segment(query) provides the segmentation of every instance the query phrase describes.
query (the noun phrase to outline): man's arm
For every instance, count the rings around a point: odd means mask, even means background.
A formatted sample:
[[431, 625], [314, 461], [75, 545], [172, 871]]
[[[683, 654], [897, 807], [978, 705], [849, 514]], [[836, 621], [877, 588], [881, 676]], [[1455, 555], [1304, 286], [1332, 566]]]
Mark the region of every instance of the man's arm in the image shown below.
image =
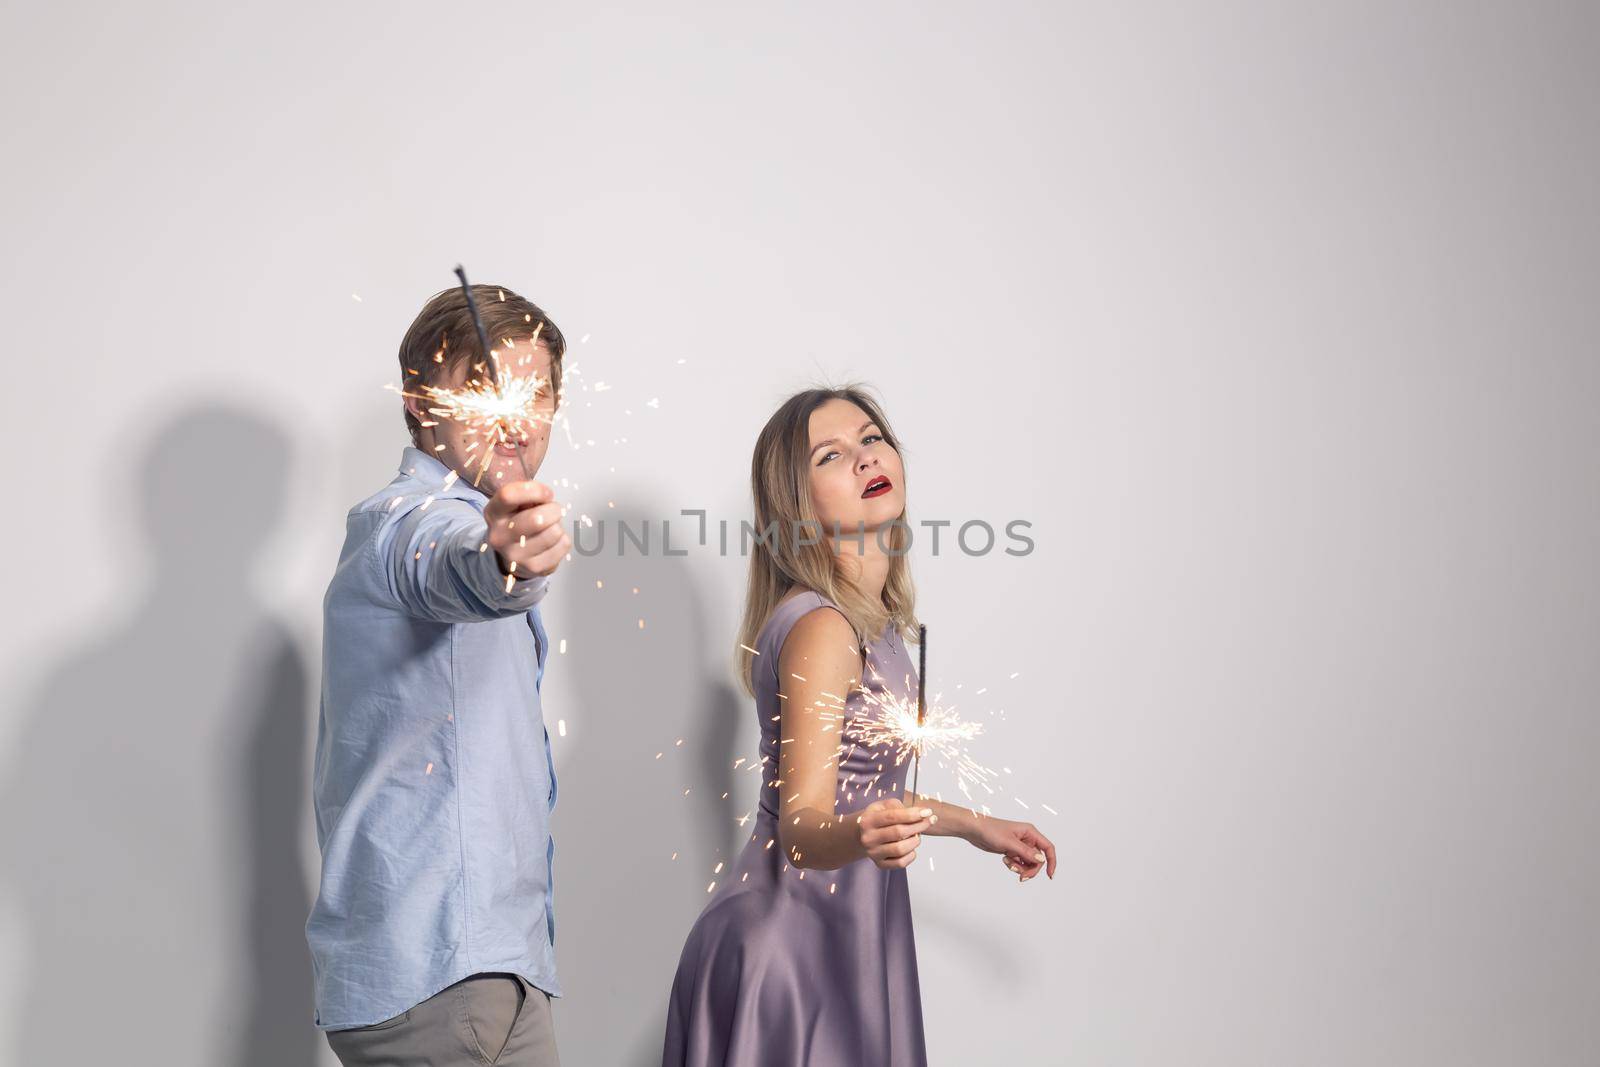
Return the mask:
[[527, 482], [501, 488], [481, 515], [470, 503], [452, 498], [436, 498], [427, 504], [399, 508], [386, 518], [374, 542], [392, 594], [409, 614], [440, 623], [487, 621], [527, 612], [546, 594], [548, 579], [571, 545], [560, 522], [560, 508], [545, 485]]

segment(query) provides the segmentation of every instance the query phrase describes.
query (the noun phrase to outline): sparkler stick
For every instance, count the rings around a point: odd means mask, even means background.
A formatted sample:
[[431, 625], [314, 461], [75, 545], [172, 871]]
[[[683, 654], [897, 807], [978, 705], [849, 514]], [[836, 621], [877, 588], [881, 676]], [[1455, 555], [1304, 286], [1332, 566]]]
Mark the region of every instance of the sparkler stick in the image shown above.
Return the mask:
[[921, 736], [925, 721], [926, 706], [925, 699], [926, 653], [927, 640], [925, 624], [919, 624], [919, 663], [917, 693], [917, 725], [919, 733], [919, 740], [915, 749], [912, 795], [917, 796], [917, 788], [920, 770], [920, 761], [922, 746]]
[[[492, 365], [494, 382], [494, 391], [496, 395], [503, 396], [503, 370], [495, 350], [490, 346], [488, 337], [462, 265], [458, 265], [454, 271], [458, 277], [480, 345]], [[517, 447], [516, 452], [525, 480], [532, 480], [532, 476], [527, 467], [522, 447]]]

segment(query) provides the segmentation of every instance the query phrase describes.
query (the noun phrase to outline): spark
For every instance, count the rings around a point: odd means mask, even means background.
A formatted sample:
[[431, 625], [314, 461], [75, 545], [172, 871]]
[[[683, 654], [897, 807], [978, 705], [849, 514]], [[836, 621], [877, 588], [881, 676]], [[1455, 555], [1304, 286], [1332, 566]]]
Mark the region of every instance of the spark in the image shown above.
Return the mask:
[[939, 766], [953, 769], [963, 794], [974, 784], [986, 787], [995, 772], [977, 761], [968, 751], [967, 744], [983, 732], [983, 723], [961, 719], [954, 706], [939, 705], [937, 696], [927, 703], [923, 719], [919, 725], [915, 685], [908, 685], [911, 696], [900, 696], [886, 690], [860, 689], [865, 705], [876, 713], [858, 715], [846, 724], [842, 732], [836, 759], [842, 765], [853, 746], [886, 749], [894, 767], [900, 767], [908, 758], [920, 756], [933, 759]]
[[[431, 420], [421, 420], [422, 426], [436, 426], [439, 419], [450, 419], [463, 427], [464, 468], [473, 467], [472, 484], [479, 487], [497, 455], [497, 445], [515, 449], [525, 478], [533, 477], [521, 449], [539, 426], [552, 426], [559, 420], [569, 442], [574, 438], [563, 400], [571, 385], [582, 380], [578, 363], [564, 364], [561, 388], [552, 389], [553, 382], [534, 371], [512, 373], [508, 363], [524, 369], [530, 365], [545, 323], [538, 322], [526, 338], [531, 353], [522, 355], [515, 350], [522, 337], [501, 336], [497, 344], [490, 344], [474, 309], [474, 323], [484, 357], [469, 366], [477, 374], [460, 387], [424, 385], [414, 388], [387, 386], [392, 392], [421, 401]], [[446, 364], [447, 340], [433, 356], [435, 364]], [[471, 307], [471, 295], [464, 272], [458, 267], [456, 272]], [[532, 315], [524, 314], [524, 322], [532, 322]], [[496, 471], [495, 479], [504, 479], [503, 472]]]
[[[459, 388], [425, 385], [416, 391], [388, 387], [401, 395], [423, 401], [429, 414], [461, 424], [467, 443], [467, 450], [481, 452], [472, 484], [478, 485], [492, 463], [498, 446], [520, 447], [536, 425], [552, 423], [553, 417], [544, 401], [548, 394], [549, 382], [534, 371], [524, 375], [503, 374], [496, 351], [490, 350], [495, 374], [475, 377]], [[537, 329], [532, 342], [537, 344]]]

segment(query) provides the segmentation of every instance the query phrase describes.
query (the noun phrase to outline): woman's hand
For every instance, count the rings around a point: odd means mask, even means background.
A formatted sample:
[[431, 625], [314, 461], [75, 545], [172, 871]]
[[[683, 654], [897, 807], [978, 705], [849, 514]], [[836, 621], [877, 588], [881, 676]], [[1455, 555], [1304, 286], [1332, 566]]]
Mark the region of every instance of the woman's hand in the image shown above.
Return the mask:
[[1052, 880], [1057, 865], [1054, 845], [1031, 824], [990, 817], [979, 817], [967, 838], [970, 843], [985, 851], [1001, 854], [1006, 868], [1018, 875], [1020, 882], [1027, 882], [1043, 869]]
[[927, 808], [906, 808], [898, 798], [889, 797], [873, 803], [858, 814], [856, 832], [859, 845], [876, 866], [883, 869], [904, 868], [914, 862], [920, 841], [920, 834], [932, 825], [933, 812]]

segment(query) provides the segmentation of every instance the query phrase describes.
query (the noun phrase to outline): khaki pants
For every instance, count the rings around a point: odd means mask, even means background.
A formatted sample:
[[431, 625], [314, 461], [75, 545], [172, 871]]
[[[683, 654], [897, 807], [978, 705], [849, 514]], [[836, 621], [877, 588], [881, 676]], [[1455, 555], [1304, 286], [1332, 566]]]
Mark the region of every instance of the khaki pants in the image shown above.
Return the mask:
[[344, 1067], [465, 1067], [469, 1065], [500, 1065], [504, 1067], [559, 1067], [549, 996], [517, 975], [498, 973], [476, 974], [438, 993], [396, 1017], [370, 1026], [327, 1032], [328, 1042]]

